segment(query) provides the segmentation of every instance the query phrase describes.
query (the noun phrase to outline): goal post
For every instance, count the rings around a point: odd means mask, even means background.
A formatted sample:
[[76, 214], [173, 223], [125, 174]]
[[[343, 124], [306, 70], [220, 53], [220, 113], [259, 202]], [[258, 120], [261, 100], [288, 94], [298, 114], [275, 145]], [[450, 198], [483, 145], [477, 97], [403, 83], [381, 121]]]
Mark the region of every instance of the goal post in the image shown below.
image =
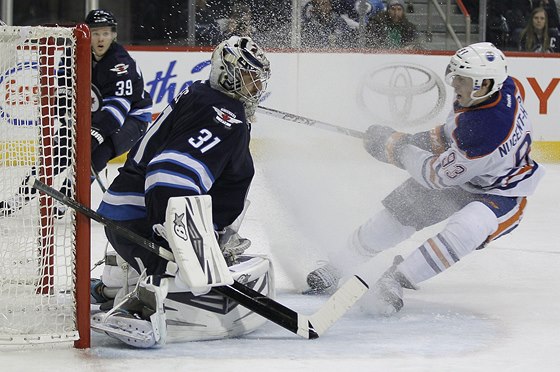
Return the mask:
[[0, 345], [12, 345], [60, 342], [72, 342], [77, 349], [90, 347], [89, 319], [90, 315], [90, 220], [70, 210], [65, 212], [52, 198], [38, 192], [27, 185], [26, 180], [32, 176], [57, 189], [62, 190], [83, 204], [90, 205], [90, 179], [91, 63], [90, 34], [86, 24], [73, 27], [34, 27], [0, 26]]

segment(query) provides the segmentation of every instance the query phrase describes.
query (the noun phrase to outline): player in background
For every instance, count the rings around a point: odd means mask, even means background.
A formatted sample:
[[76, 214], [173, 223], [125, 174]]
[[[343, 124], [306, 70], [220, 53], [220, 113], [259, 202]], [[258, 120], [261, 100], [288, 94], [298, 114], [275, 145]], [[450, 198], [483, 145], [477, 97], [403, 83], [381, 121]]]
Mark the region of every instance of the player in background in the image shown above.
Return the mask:
[[[149, 93], [144, 90], [144, 81], [139, 67], [131, 56], [117, 41], [117, 21], [109, 11], [98, 9], [90, 11], [85, 20], [91, 32], [92, 72], [91, 160], [93, 171], [98, 172], [104, 169], [110, 160], [127, 152], [145, 132], [151, 120], [152, 100]], [[28, 187], [26, 179], [15, 196], [0, 202], [0, 216], [6, 216], [20, 209], [35, 194], [35, 190]], [[58, 71], [59, 92], [58, 97], [60, 107], [66, 107], [66, 100], [73, 98], [66, 97], [64, 87], [69, 83], [72, 71], [69, 59], [62, 58]], [[67, 141], [67, 126], [72, 124], [66, 119], [64, 110], [59, 110], [58, 114], [60, 118], [59, 141]], [[71, 186], [70, 179], [65, 179], [61, 191], [68, 195]], [[66, 207], [57, 202], [55, 213], [61, 215], [65, 212]], [[58, 172], [62, 172], [68, 165], [59, 163]], [[34, 167], [30, 175], [37, 174]], [[66, 148], [65, 144], [59, 143], [61, 148]]]
[[[452, 57], [445, 73], [446, 82], [454, 88], [456, 98], [453, 109], [445, 123], [429, 131], [412, 134], [398, 132], [388, 127], [373, 125], [365, 132], [364, 147], [374, 158], [405, 170], [411, 177], [387, 196], [382, 202], [384, 208], [355, 230], [349, 240], [349, 248], [331, 258], [331, 263], [313, 271], [306, 277], [312, 293], [327, 293], [335, 289], [340, 278], [356, 269], [359, 262], [397, 245], [422, 229], [448, 219], [444, 229], [422, 244], [403, 260], [401, 256], [396, 257], [391, 267], [376, 281], [378, 277], [370, 278], [371, 288], [364, 303], [372, 312], [391, 314], [403, 308], [403, 288], [415, 289], [418, 284], [443, 272], [467, 255], [514, 229], [520, 223], [528, 196], [533, 194], [545, 170], [530, 158], [532, 126], [519, 91], [512, 78], [508, 76], [506, 60], [502, 52], [490, 43], [476, 43], [460, 49]], [[368, 270], [367, 263], [358, 270]]]
[[[210, 195], [212, 202], [212, 226], [203, 227], [217, 233], [224, 255], [238, 254], [248, 247], [246, 239], [240, 239], [236, 231], [228, 228], [242, 213], [254, 171], [253, 161], [249, 148], [251, 121], [260, 98], [265, 91], [270, 74], [270, 65], [262, 49], [249, 37], [233, 36], [217, 46], [212, 55], [209, 81], [197, 81], [183, 91], [164, 109], [144, 136], [131, 150], [125, 163], [105, 194], [97, 211], [102, 215], [172, 251], [174, 247], [160, 233], [160, 228], [166, 221], [166, 210], [169, 198]], [[185, 292], [190, 290], [168, 261], [106, 229], [107, 238], [118, 254], [138, 273], [144, 272], [149, 276], [141, 281], [135, 295], [126, 302], [113, 309], [114, 315], [105, 318], [93, 317], [93, 323], [126, 330], [131, 324], [152, 338], [140, 343], [131, 341], [117, 332], [106, 332], [110, 335], [137, 346], [148, 347], [165, 342], [165, 313], [161, 304], [167, 294], [169, 276]], [[245, 320], [237, 319], [237, 324], [244, 324]], [[182, 322], [196, 321], [188, 318]], [[220, 321], [225, 327], [230, 323]], [[247, 332], [252, 326], [245, 326]], [[180, 304], [174, 303], [175, 310]], [[174, 311], [173, 316], [180, 316]]]
[[105, 168], [109, 160], [121, 155], [130, 150], [132, 147], [145, 132], [151, 120], [152, 102], [150, 95], [144, 88], [143, 76], [135, 61], [130, 55], [117, 41], [117, 23], [115, 18], [110, 12], [100, 9], [90, 11], [85, 21], [91, 31], [92, 67], [92, 120], [91, 125], [92, 145], [92, 167], [98, 172]]

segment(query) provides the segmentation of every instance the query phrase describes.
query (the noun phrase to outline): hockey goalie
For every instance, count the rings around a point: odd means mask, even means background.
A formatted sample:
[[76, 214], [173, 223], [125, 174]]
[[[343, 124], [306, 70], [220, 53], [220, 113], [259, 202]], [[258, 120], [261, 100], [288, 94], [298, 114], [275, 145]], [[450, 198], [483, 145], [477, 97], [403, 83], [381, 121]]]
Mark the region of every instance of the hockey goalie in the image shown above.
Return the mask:
[[164, 275], [146, 276], [145, 269], [141, 275], [117, 254], [113, 252], [106, 253], [104, 270], [101, 279], [92, 279], [92, 304], [99, 305], [100, 311], [92, 315], [92, 328], [135, 347], [146, 348], [171, 342], [206, 340], [240, 336], [254, 331], [265, 323], [265, 319], [228, 298], [210, 290], [214, 286], [232, 284], [234, 279], [269, 297], [274, 297], [273, 272], [271, 262], [265, 256], [244, 254], [245, 250], [250, 247], [250, 241], [240, 237], [237, 231], [239, 223], [235, 223], [220, 232], [217, 239], [211, 221], [211, 200], [208, 195], [192, 197], [178, 197], [169, 199], [165, 224], [156, 227], [157, 233], [168, 241], [176, 261], [169, 261]]
[[218, 45], [212, 53], [209, 80], [196, 81], [174, 98], [130, 151], [125, 163], [105, 194], [97, 212], [104, 217], [172, 252], [174, 259], [165, 259], [121, 236], [116, 232], [106, 228], [106, 236], [115, 250], [132, 269], [141, 274], [133, 291], [124, 296], [117, 296], [111, 310], [93, 316], [92, 327], [129, 344], [140, 347], [152, 347], [172, 339], [199, 340], [241, 335], [253, 331], [265, 322], [261, 317], [212, 292], [211, 287], [229, 285], [237, 280], [268, 296], [273, 295], [270, 262], [266, 258], [241, 254], [248, 247], [248, 241], [239, 237], [235, 226], [243, 214], [249, 189], [255, 170], [249, 146], [251, 121], [270, 76], [270, 64], [263, 50], [249, 37], [232, 36]]

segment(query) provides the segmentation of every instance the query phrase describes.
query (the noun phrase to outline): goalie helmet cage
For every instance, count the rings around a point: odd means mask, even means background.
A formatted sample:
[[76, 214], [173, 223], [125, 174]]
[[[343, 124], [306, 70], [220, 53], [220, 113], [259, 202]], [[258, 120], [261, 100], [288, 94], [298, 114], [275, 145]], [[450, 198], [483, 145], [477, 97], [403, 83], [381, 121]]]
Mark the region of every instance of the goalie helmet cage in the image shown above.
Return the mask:
[[66, 183], [69, 195], [86, 205], [90, 205], [90, 177], [91, 65], [90, 34], [86, 24], [73, 27], [34, 27], [0, 26], [0, 202], [0, 319], [0, 345], [22, 345], [72, 341], [75, 348], [86, 348], [90, 346], [89, 318], [90, 314], [90, 223], [88, 218], [69, 210], [62, 218], [55, 218], [56, 204], [52, 198], [26, 186], [25, 181], [31, 175], [60, 190]]

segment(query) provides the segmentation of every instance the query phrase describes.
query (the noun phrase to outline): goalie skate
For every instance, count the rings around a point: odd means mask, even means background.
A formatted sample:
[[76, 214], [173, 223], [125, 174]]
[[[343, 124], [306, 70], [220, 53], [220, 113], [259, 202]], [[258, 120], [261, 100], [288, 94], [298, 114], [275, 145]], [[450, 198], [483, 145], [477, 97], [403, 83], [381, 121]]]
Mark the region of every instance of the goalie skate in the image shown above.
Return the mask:
[[111, 337], [119, 340], [127, 344], [141, 348], [148, 348], [152, 347], [156, 344], [156, 340], [154, 334], [151, 323], [145, 320], [135, 318], [129, 314], [115, 314], [109, 317], [105, 320], [105, 313], [97, 313], [92, 316], [91, 321], [91, 328], [95, 331], [103, 333]]
[[91, 319], [91, 328], [97, 331], [102, 332], [125, 343], [138, 348], [149, 348], [159, 344], [165, 344], [167, 335], [166, 318], [163, 303], [168, 291], [168, 280], [155, 278], [150, 276], [138, 283], [137, 287], [109, 312], [94, 314]]

